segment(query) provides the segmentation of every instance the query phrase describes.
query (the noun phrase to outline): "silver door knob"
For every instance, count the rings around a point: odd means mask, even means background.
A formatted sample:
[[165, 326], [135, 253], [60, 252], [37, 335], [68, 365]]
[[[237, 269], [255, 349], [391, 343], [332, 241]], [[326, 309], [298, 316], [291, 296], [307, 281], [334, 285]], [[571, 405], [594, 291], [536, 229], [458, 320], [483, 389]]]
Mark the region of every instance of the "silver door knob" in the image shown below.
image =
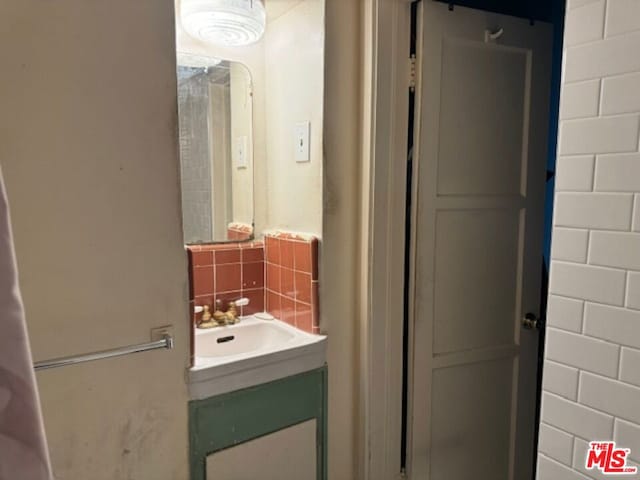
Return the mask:
[[536, 329], [540, 328], [540, 321], [538, 317], [534, 314], [530, 312], [526, 314], [522, 320], [522, 325], [525, 329], [530, 330]]

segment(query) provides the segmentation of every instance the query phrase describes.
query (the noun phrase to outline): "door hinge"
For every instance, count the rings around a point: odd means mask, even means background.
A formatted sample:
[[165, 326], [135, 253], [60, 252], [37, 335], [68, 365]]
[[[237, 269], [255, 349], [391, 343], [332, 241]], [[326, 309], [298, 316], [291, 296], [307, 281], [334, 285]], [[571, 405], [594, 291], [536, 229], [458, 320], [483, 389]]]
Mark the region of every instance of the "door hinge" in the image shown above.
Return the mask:
[[415, 54], [414, 55], [413, 53], [409, 59], [409, 87], [411, 91], [414, 91], [416, 86], [417, 70], [416, 72], [417, 64]]

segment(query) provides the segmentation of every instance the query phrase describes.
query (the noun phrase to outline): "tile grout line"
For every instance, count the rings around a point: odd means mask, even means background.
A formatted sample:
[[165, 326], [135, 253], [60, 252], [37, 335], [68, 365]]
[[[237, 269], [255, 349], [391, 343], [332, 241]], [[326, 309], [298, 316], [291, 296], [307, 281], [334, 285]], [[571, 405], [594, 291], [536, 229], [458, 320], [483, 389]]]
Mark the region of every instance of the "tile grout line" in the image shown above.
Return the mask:
[[618, 363], [616, 380], [621, 381], [623, 381], [621, 377], [622, 363], [622, 347], [623, 346], [619, 345], [618, 350]]
[[[582, 369], [578, 368], [578, 380], [576, 386], [576, 390], [575, 394], [576, 400], [575, 402], [579, 405], [583, 404], [580, 401], [580, 389], [582, 381], [583, 372], [584, 372]], [[592, 408], [585, 405], [584, 406], [589, 408]]]
[[624, 308], [629, 309], [629, 287], [630, 281], [631, 271], [627, 270], [625, 277], [625, 284], [624, 293], [623, 304]]
[[608, 37], [607, 25], [608, 21], [609, 11], [609, 4], [608, 0], [604, 0], [604, 12], [603, 17], [602, 34], [602, 38], [601, 40], [603, 41], [611, 37]]
[[599, 85], [598, 92], [599, 98], [598, 96], [598, 101], [597, 118], [601, 118], [602, 116], [604, 93], [604, 79], [600, 78], [598, 79]]
[[[575, 439], [578, 439], [583, 441], [588, 442], [589, 440], [581, 436], [562, 427], [552, 423], [550, 421], [546, 420], [541, 420], [541, 423], [543, 423], [564, 433], [571, 436]], [[563, 399], [565, 398], [563, 397], [559, 397]], [[586, 408], [590, 408], [592, 407], [588, 407]]]

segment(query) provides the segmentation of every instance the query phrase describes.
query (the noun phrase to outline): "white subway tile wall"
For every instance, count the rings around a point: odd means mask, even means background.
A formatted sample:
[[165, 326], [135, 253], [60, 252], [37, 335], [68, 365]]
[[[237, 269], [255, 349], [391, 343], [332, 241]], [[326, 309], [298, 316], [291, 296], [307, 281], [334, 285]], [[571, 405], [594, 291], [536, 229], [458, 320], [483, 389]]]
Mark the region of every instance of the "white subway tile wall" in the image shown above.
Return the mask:
[[[590, 42], [567, 48], [565, 60], [564, 82], [567, 84], [571, 82], [607, 77], [640, 71], [640, 55], [636, 55], [640, 48], [640, 29], [632, 33], [608, 38], [603, 40]], [[568, 11], [567, 18], [571, 18], [578, 9]], [[607, 9], [611, 8], [612, 1], [608, 1]]]
[[565, 45], [574, 45], [600, 39], [603, 35], [604, 22], [605, 0], [597, 0], [575, 10], [574, 14], [568, 17], [566, 22], [564, 39]]
[[566, 466], [550, 458], [543, 455], [540, 455], [538, 463], [538, 480], [588, 480], [588, 478], [578, 473]]
[[568, 156], [558, 158], [557, 164], [563, 164], [563, 168], [556, 175], [556, 188], [565, 191], [584, 191], [588, 192], [592, 191], [594, 178], [594, 169], [595, 157], [591, 155], [581, 156]]
[[[585, 308], [584, 331], [585, 334], [618, 344], [640, 349], [640, 312], [616, 307], [587, 303]], [[640, 413], [640, 402], [637, 409]]]
[[543, 389], [548, 392], [576, 401], [577, 399], [577, 393], [579, 373], [578, 369], [554, 362], [547, 359], [544, 364], [544, 368]]
[[[602, 79], [602, 115], [627, 113], [640, 111], [640, 90], [638, 86], [640, 83], [640, 74], [636, 73], [610, 77]], [[636, 3], [640, 6], [640, 2], [633, 0]], [[586, 99], [588, 103], [593, 99]]]
[[559, 191], [556, 196], [555, 207], [555, 225], [568, 227], [617, 230], [628, 231], [631, 224], [631, 217], [633, 205], [633, 195], [620, 193], [569, 193]]
[[640, 386], [640, 368], [637, 367], [640, 365], [640, 350], [636, 350], [628, 348], [622, 348], [621, 358], [620, 373], [619, 378], [624, 382], [638, 386]]
[[542, 425], [540, 429], [539, 446], [539, 450], [555, 460], [570, 466], [572, 461], [574, 438], [573, 436], [563, 431], [547, 425]]
[[640, 272], [629, 272], [628, 277], [627, 288], [627, 292], [626, 307], [640, 310]]
[[625, 272], [620, 270], [556, 261], [552, 261], [550, 281], [550, 292], [562, 296], [621, 306], [624, 304], [624, 299], [626, 276]]
[[612, 377], [617, 374], [619, 359], [619, 347], [610, 343], [582, 335], [549, 328], [547, 332], [548, 336], [545, 354], [548, 359], [584, 370]]
[[584, 308], [584, 301], [578, 300], [553, 295], [549, 295], [547, 307], [548, 325], [558, 328], [572, 331], [580, 333], [582, 330], [582, 323]]
[[631, 449], [630, 458], [636, 461], [640, 461], [640, 427], [634, 424], [622, 420], [616, 419], [614, 426], [614, 440], [619, 444]]
[[562, 123], [560, 128], [559, 153], [563, 155], [622, 152], [632, 152], [637, 150], [638, 140], [638, 126], [640, 122], [640, 116], [633, 114], [624, 114], [626, 115], [567, 120]]
[[[602, 155], [598, 157], [595, 176], [595, 190], [599, 191], [632, 192], [640, 190], [640, 154], [636, 153], [630, 154]], [[640, 92], [640, 78], [638, 84], [638, 89]]]
[[605, 35], [608, 37], [638, 30], [640, 30], [640, 3], [636, 0], [613, 0], [609, 2], [606, 23]]
[[601, 412], [594, 409], [565, 399], [546, 392], [543, 393], [542, 415], [546, 419], [546, 423], [581, 438], [591, 439], [596, 438], [611, 438], [613, 431], [613, 416]]
[[553, 259], [584, 263], [587, 258], [587, 252], [589, 231], [587, 230], [562, 228], [556, 228], [554, 235], [554, 240], [551, 255]]
[[633, 233], [594, 231], [591, 234], [589, 253], [589, 264], [626, 269], [640, 270], [640, 235]]
[[597, 116], [600, 99], [600, 79], [580, 82], [569, 85], [565, 88], [563, 97], [561, 101], [561, 119], [572, 119]]
[[640, 461], [640, 65], [640, 0], [569, 0], [567, 11], [558, 157], [546, 351], [543, 375], [543, 394], [537, 480], [563, 480], [608, 478], [585, 468], [585, 457], [589, 441], [614, 439], [621, 446], [631, 449], [631, 466]]

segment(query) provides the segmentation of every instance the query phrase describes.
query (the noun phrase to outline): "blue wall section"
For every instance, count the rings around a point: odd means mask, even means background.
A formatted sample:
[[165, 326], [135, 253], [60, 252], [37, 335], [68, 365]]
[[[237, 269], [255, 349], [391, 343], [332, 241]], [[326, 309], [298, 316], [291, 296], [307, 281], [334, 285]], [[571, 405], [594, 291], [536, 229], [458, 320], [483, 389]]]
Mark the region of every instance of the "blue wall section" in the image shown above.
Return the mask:
[[554, 44], [552, 74], [552, 81], [550, 111], [548, 155], [547, 162], [547, 179], [545, 205], [544, 260], [548, 272], [549, 270], [551, 241], [553, 210], [553, 201], [555, 182], [555, 174], [557, 150], [558, 125], [561, 79], [563, 41], [565, 8], [564, 2], [554, 1], [553, 6]]
[[549, 22], [553, 22], [554, 6], [555, 3], [562, 3], [558, 0], [457, 0], [453, 1], [441, 0], [436, 0], [445, 3], [457, 5], [503, 14], [530, 19]]

